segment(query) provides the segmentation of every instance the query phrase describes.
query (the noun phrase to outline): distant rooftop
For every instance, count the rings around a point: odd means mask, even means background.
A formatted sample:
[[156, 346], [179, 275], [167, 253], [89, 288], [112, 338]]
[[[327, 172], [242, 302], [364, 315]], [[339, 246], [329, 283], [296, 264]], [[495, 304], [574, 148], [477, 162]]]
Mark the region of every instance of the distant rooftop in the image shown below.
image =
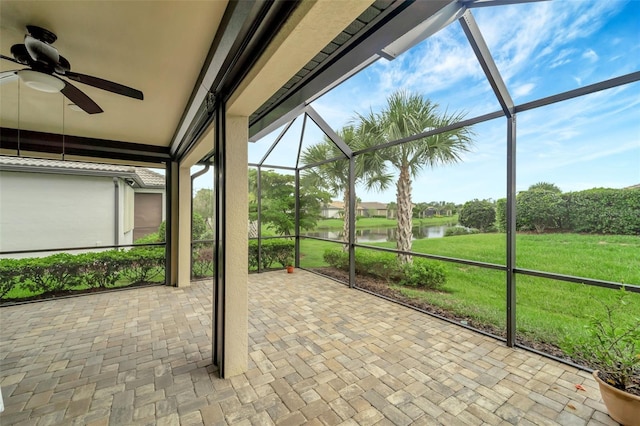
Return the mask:
[[358, 208], [365, 209], [373, 209], [382, 210], [387, 209], [387, 205], [386, 203], [376, 202], [363, 202], [359, 203]]
[[162, 175], [149, 169], [138, 167], [87, 162], [69, 161], [46, 159], [42, 159], [8, 156], [0, 156], [0, 171], [15, 171], [82, 175], [89, 175], [110, 176], [127, 178], [132, 178], [137, 183], [139, 187], [148, 188], [163, 188], [165, 183], [165, 177]]

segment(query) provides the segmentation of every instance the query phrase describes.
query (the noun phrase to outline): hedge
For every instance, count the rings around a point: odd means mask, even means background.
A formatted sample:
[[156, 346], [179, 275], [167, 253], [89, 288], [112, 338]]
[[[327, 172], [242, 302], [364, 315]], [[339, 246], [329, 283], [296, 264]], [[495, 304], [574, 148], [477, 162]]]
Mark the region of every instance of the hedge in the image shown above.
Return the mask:
[[[596, 188], [582, 191], [560, 194], [561, 202], [554, 211], [554, 217], [550, 218], [556, 221], [558, 228], [565, 231], [581, 233], [625, 235], [640, 235], [640, 188], [618, 189]], [[528, 230], [533, 228], [529, 222], [524, 221], [521, 213], [523, 209], [522, 200], [527, 198], [521, 195], [530, 191], [526, 191], [519, 193], [516, 202], [516, 230]], [[506, 229], [506, 199], [499, 199], [496, 204], [497, 208], [497, 226], [503, 233]], [[562, 212], [559, 218], [555, 215], [558, 211]]]
[[[260, 257], [261, 269], [268, 269], [274, 267], [274, 264], [277, 263], [284, 267], [293, 262], [294, 252], [294, 241], [287, 239], [267, 239], [261, 241], [261, 255]], [[249, 269], [254, 270], [258, 268], [258, 240], [249, 240], [248, 255]]]
[[[444, 267], [437, 263], [421, 258], [414, 258], [412, 263], [400, 264], [395, 254], [376, 251], [362, 251], [356, 250], [355, 257], [355, 264], [356, 274], [372, 276], [395, 282], [405, 286], [429, 289], [440, 289], [446, 282], [446, 276]], [[340, 249], [327, 249], [323, 255], [324, 260], [332, 267], [343, 270], [348, 271], [349, 267], [349, 254]]]
[[569, 229], [575, 232], [626, 235], [640, 235], [640, 189], [612, 189], [599, 188], [576, 192], [571, 192], [562, 195], [566, 205], [567, 216], [566, 221]]
[[165, 248], [156, 246], [135, 248], [128, 250], [110, 250], [106, 251], [76, 254], [61, 253], [41, 258], [7, 259], [0, 259], [0, 299], [4, 299], [14, 288], [20, 288], [33, 294], [50, 293], [85, 288], [106, 288], [115, 286], [120, 280], [126, 280], [131, 284], [150, 281], [160, 276], [164, 267], [165, 255]]

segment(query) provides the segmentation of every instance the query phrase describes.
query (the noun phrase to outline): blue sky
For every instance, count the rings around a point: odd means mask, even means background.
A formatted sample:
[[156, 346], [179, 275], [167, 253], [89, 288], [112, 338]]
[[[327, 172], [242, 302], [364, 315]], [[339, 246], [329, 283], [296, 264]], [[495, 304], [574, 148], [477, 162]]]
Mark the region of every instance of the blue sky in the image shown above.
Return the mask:
[[[545, 2], [473, 9], [473, 13], [512, 97], [516, 105], [632, 72], [640, 70], [640, 1], [557, 0]], [[518, 114], [517, 189], [523, 190], [533, 183], [544, 181], [555, 183], [565, 192], [596, 187], [624, 187], [640, 183], [640, 82]], [[389, 95], [399, 88], [419, 93], [439, 104], [442, 110], [464, 111], [467, 118], [499, 110], [499, 105], [458, 23], [455, 22], [392, 61], [380, 60], [311, 104], [335, 130], [349, 123], [356, 112], [379, 111]], [[413, 201], [452, 201], [461, 203], [474, 198], [502, 198], [506, 193], [506, 119], [502, 118], [474, 126], [474, 147], [458, 164], [426, 169], [413, 181]], [[302, 119], [298, 119], [287, 134], [265, 163], [294, 166]], [[280, 131], [275, 132], [249, 147], [249, 162], [258, 162]], [[358, 196], [364, 201], [395, 201], [395, 185], [380, 193], [368, 193], [359, 187]], [[321, 140], [321, 132], [308, 122], [303, 144], [307, 146]]]

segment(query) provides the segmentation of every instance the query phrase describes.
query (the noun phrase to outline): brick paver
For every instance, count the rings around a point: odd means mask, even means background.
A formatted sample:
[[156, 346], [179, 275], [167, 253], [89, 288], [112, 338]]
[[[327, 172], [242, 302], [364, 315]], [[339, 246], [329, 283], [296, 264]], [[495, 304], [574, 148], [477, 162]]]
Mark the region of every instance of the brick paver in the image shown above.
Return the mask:
[[218, 379], [216, 368], [211, 365], [211, 282], [199, 282], [186, 289], [154, 287], [0, 308], [0, 383], [6, 409], [0, 416], [0, 424], [128, 425], [133, 424], [184, 425], [208, 424], [278, 425], [395, 424], [615, 424], [605, 412], [595, 383], [589, 374], [521, 350], [508, 348], [494, 340], [303, 271], [292, 274], [274, 272], [250, 276], [249, 372], [227, 380]]

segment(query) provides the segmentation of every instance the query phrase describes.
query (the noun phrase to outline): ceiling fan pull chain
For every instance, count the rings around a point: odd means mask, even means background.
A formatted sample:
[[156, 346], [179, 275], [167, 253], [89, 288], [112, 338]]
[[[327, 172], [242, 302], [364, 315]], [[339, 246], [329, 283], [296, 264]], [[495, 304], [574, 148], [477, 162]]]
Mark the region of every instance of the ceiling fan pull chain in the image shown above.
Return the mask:
[[65, 109], [65, 99], [64, 95], [61, 95], [62, 105], [62, 114], [63, 118], [62, 123], [62, 161], [66, 160], [65, 159], [65, 116], [66, 118]]
[[18, 82], [18, 104], [17, 113], [18, 117], [17, 142], [17, 156], [19, 157], [21, 156], [20, 145], [20, 93], [20, 89], [21, 83], [19, 79]]

